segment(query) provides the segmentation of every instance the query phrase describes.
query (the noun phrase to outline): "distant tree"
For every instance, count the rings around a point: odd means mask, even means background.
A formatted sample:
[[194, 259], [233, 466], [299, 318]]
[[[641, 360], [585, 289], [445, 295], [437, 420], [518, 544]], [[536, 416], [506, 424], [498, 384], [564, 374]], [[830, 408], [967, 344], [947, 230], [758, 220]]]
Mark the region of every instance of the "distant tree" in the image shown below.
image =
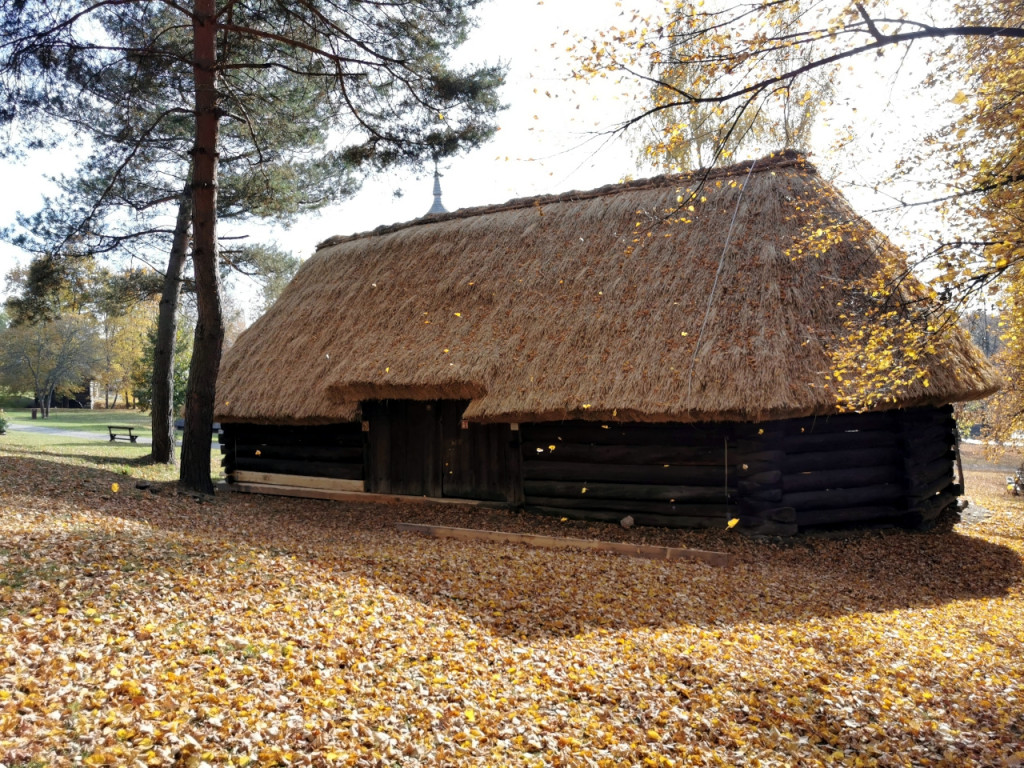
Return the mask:
[[1001, 337], [1002, 333], [1000, 315], [998, 311], [991, 311], [986, 307], [965, 312], [962, 317], [962, 324], [970, 335], [973, 342], [987, 357], [993, 358], [1003, 349], [1005, 345]]
[[31, 391], [42, 410], [43, 418], [48, 417], [50, 403], [54, 395], [72, 395], [81, 388], [97, 364], [100, 355], [98, 338], [93, 321], [88, 316], [69, 315], [53, 320], [13, 326], [0, 332], [0, 380], [13, 391]]
[[[132, 405], [131, 396], [135, 388], [132, 374], [144, 358], [145, 348], [151, 333], [156, 329], [157, 304], [154, 300], [135, 305], [124, 314], [105, 314], [99, 320], [100, 359], [94, 373], [94, 379], [104, 389], [104, 404], [106, 408], [116, 407], [119, 396], [123, 393], [126, 407]], [[114, 394], [113, 401], [110, 400], [110, 393]]]
[[[173, 350], [174, 358], [170, 408], [174, 420], [180, 417], [184, 406], [194, 331], [194, 318], [183, 306], [179, 311], [179, 317], [176, 322], [176, 337]], [[158, 344], [156, 327], [152, 327], [148, 333], [142, 356], [136, 362], [131, 373], [131, 383], [133, 392], [140, 408], [147, 410], [154, 408], [153, 389], [153, 359]]]
[[[720, 158], [733, 157], [745, 150], [756, 150], [760, 153], [783, 148], [806, 150], [820, 104], [831, 99], [834, 92], [830, 70], [806, 73], [767, 92], [757, 102], [731, 107], [712, 102], [680, 100], [680, 94], [706, 93], [721, 85], [720, 80], [729, 75], [714, 71], [718, 81], [708, 80], [712, 71], [695, 63], [702, 53], [699, 39], [713, 33], [714, 18], [708, 11], [721, 3], [677, 0], [670, 10], [662, 30], [667, 42], [649, 52], [648, 67], [652, 108], [636, 123], [642, 130], [641, 164], [676, 172], [712, 167]], [[766, 54], [765, 66], [791, 70], [814, 57], [813, 46], [795, 49], [782, 46]], [[771, 30], [780, 37], [796, 33], [798, 20], [790, 9], [773, 17]]]
[[[390, 3], [337, 3], [327, 0], [296, 3], [273, 0], [236, 1], [196, 0], [187, 8], [173, 3], [131, 0], [115, 3], [91, 3], [84, 0], [27, 0], [4, 6], [0, 24], [0, 94], [4, 119], [59, 121], [89, 128], [82, 116], [111, 104], [134, 108], [136, 90], [128, 89], [123, 99], [111, 101], [104, 84], [109, 73], [122, 68], [143, 78], [180, 79], [192, 101], [168, 103], [155, 111], [157, 123], [135, 122], [134, 133], [143, 140], [165, 121], [186, 120], [193, 126], [191, 181], [192, 256], [198, 311], [180, 475], [184, 488], [211, 491], [209, 428], [224, 331], [218, 275], [219, 162], [226, 153], [221, 130], [222, 118], [260, 137], [260, 116], [282, 105], [258, 104], [239, 97], [246, 94], [259, 102], [261, 77], [290, 79], [308, 88], [307, 98], [294, 100], [326, 121], [319, 124], [336, 132], [337, 141], [322, 145], [350, 167], [376, 169], [449, 155], [485, 141], [492, 133], [502, 69], [493, 67], [459, 71], [447, 65], [448, 52], [463, 41], [471, 23], [468, 14], [480, 0], [424, 0]], [[171, 23], [140, 41], [133, 36], [137, 29], [153, 29], [147, 22], [154, 13], [167, 13]], [[184, 33], [184, 46], [174, 36]]]
[[301, 264], [300, 260], [289, 254], [276, 248], [267, 248], [262, 261], [265, 267], [260, 276], [260, 311], [265, 312], [271, 307], [278, 297], [294, 276]]
[[[84, 323], [95, 335], [97, 344], [87, 350], [95, 358], [90, 368], [90, 374], [109, 391], [122, 391], [136, 360], [142, 353], [141, 341], [153, 320], [154, 305], [150, 297], [156, 285], [153, 274], [140, 270], [111, 271], [98, 265], [95, 259], [85, 256], [58, 257], [51, 255], [42, 255], [32, 260], [27, 268], [17, 268], [8, 275], [8, 285], [17, 291], [4, 302], [14, 328], [41, 326], [37, 333], [25, 332], [22, 336], [43, 347], [55, 347], [52, 335], [64, 331], [80, 335]], [[46, 376], [33, 357], [31, 376], [35, 390], [42, 386]], [[57, 322], [78, 317], [82, 323]], [[54, 359], [65, 361], [58, 353], [53, 352]], [[77, 381], [74, 386], [80, 389], [85, 381]], [[66, 362], [61, 362], [57, 369], [63, 370]], [[47, 355], [41, 352], [38, 359], [44, 359]]]

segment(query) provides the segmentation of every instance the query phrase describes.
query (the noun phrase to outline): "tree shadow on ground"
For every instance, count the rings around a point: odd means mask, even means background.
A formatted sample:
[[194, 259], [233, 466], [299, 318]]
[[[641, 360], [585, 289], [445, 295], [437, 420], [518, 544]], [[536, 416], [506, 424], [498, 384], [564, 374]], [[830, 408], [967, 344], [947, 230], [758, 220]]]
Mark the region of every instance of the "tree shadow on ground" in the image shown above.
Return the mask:
[[[1024, 562], [1015, 549], [956, 531], [924, 534], [897, 530], [853, 533], [846, 539], [799, 538], [782, 544], [750, 541], [732, 531], [708, 533], [654, 529], [625, 530], [605, 524], [564, 523], [552, 518], [460, 506], [410, 503], [348, 503], [226, 493], [210, 500], [175, 494], [171, 485], [155, 487], [159, 494], [137, 489], [120, 474], [30, 458], [0, 458], [17, 477], [17, 486], [36, 507], [71, 505], [174, 534], [176, 563], [196, 561], [234, 548], [299, 559], [315, 565], [317, 572], [336, 579], [363, 578], [439, 610], [455, 612], [499, 635], [538, 637], [572, 635], [601, 628], [618, 629], [688, 625], [715, 627], [751, 623], [776, 625], [859, 613], [933, 607], [956, 601], [1001, 597], [1024, 580]], [[737, 565], [719, 569], [698, 563], [652, 561], [588, 552], [542, 550], [519, 545], [435, 540], [394, 530], [399, 521], [683, 546], [733, 552]], [[150, 540], [135, 560], [150, 562], [155, 555]], [[111, 494], [115, 481], [124, 489]]]

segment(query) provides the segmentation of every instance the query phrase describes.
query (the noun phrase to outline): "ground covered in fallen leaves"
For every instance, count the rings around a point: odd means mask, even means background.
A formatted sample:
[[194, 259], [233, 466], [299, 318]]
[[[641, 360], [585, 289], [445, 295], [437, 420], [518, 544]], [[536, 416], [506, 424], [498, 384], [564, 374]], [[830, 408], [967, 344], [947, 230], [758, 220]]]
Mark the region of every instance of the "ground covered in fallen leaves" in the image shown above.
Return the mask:
[[[968, 468], [973, 514], [950, 531], [926, 534], [889, 530], [775, 543], [748, 541], [734, 531], [705, 533], [619, 528], [460, 507], [338, 503], [226, 494], [205, 502], [174, 494], [169, 485], [140, 490], [129, 476], [0, 444], [0, 764], [6, 766], [287, 765], [320, 766], [1017, 765], [1024, 755], [1024, 503], [1004, 495], [1001, 472]], [[685, 546], [733, 552], [739, 564], [731, 568], [498, 544], [429, 539], [393, 529], [401, 521]]]

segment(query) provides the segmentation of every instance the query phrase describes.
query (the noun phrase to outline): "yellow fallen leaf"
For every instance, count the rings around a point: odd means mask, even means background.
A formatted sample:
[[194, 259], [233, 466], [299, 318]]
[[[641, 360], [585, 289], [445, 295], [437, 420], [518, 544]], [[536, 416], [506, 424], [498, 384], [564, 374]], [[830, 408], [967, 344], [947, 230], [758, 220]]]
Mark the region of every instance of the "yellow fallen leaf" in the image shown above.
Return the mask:
[[733, 518], [728, 521], [727, 526], [728, 528], [732, 528], [736, 526], [738, 524], [739, 520], [738, 518]]

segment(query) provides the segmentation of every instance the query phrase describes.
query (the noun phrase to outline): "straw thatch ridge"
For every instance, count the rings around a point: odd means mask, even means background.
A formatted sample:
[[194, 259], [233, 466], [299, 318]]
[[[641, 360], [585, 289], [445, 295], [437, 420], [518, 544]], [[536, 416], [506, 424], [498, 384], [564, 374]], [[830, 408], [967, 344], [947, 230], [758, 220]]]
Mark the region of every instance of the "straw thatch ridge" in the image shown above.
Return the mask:
[[[470, 399], [465, 418], [482, 422], [581, 419], [660, 422], [757, 421], [836, 412], [843, 403], [832, 376], [853, 323], [869, 301], [864, 281], [899, 268], [903, 257], [802, 160], [788, 153], [709, 174], [667, 177], [438, 215], [360, 235], [328, 240], [302, 268], [271, 310], [241, 336], [225, 355], [219, 382], [217, 418], [224, 422], [311, 424], [356, 419], [361, 399]], [[999, 386], [994, 370], [957, 330], [920, 361], [926, 376], [890, 387], [883, 408], [933, 405], [985, 397]], [[921, 287], [907, 282], [894, 297], [917, 298]], [[847, 373], [847, 387], [856, 387], [856, 371]]]
[[769, 166], [776, 169], [798, 164], [812, 172], [816, 171], [815, 166], [793, 150], [784, 150], [762, 159], [746, 161], [722, 168], [703, 170], [685, 174], [669, 174], [637, 180], [629, 180], [589, 190], [577, 190], [561, 193], [513, 199], [501, 204], [472, 207], [441, 214], [429, 214], [415, 220], [380, 226], [371, 231], [348, 235], [334, 236], [316, 245], [318, 250], [354, 240], [391, 233], [407, 228], [435, 222], [456, 220], [525, 208], [537, 208], [556, 203], [572, 203], [620, 193], [627, 190], [648, 190], [686, 184], [689, 191], [699, 191], [707, 184], [726, 178], [747, 174], [754, 165]]

